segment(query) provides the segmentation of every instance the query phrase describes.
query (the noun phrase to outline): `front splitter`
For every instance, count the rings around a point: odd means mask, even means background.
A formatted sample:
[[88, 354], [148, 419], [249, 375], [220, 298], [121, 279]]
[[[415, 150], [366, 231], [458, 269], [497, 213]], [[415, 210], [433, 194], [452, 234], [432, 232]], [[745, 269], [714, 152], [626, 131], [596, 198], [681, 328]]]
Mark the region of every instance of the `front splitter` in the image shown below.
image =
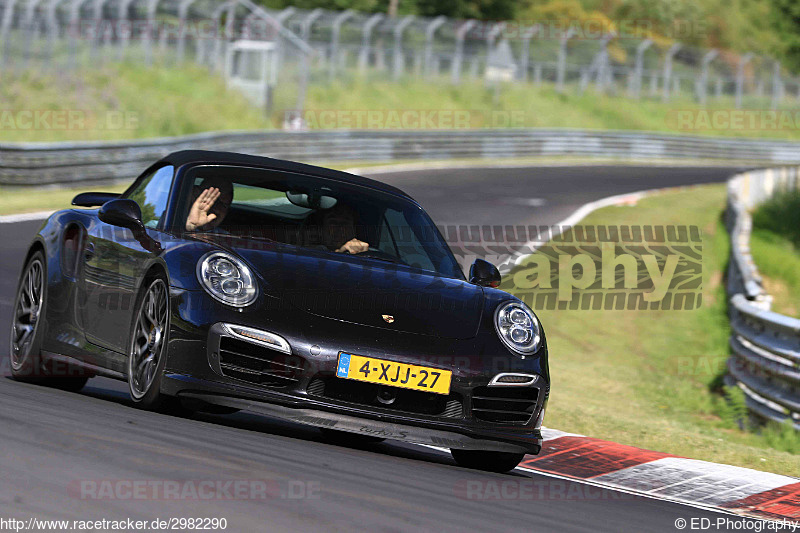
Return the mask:
[[[189, 391], [181, 392], [179, 397], [196, 399], [210, 403], [243, 410], [310, 426], [418, 444], [449, 448], [517, 453], [527, 453], [530, 449], [508, 443], [474, 438], [454, 432], [424, 428], [357, 417], [309, 408], [290, 408], [278, 405], [243, 399]], [[541, 446], [542, 440], [537, 438], [537, 445]]]

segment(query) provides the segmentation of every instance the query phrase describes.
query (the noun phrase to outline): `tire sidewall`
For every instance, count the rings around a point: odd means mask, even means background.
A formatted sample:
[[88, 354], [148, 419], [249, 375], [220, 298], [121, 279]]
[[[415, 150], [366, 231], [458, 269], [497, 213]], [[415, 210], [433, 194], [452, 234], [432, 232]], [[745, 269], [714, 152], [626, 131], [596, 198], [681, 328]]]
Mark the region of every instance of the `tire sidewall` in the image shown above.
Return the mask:
[[[163, 275], [159, 275], [145, 280], [137, 296], [129, 334], [127, 372], [130, 399], [138, 406], [145, 409], [155, 409], [161, 406], [164, 400], [161, 390], [161, 383], [166, 363], [169, 343], [171, 319], [170, 312], [169, 286]], [[162, 343], [162, 352], [156, 370], [154, 379], [147, 392], [139, 398], [134, 395], [131, 371], [131, 365], [135, 330], [137, 321], [143, 304], [145, 296], [152, 286], [159, 281], [164, 284], [167, 309], [166, 314], [166, 321]]]
[[[12, 377], [16, 379], [33, 380], [41, 377], [42, 370], [40, 353], [43, 337], [43, 332], [46, 328], [46, 314], [48, 290], [47, 283], [47, 267], [44, 253], [40, 250], [32, 255], [25, 264], [18, 281], [16, 295], [12, 309], [12, 319], [9, 335], [9, 365]], [[37, 320], [34, 328], [32, 341], [28, 353], [19, 367], [15, 368], [10, 356], [13, 352], [13, 332], [17, 309], [22, 293], [24, 279], [28, 272], [31, 265], [38, 260], [42, 267], [42, 297]]]

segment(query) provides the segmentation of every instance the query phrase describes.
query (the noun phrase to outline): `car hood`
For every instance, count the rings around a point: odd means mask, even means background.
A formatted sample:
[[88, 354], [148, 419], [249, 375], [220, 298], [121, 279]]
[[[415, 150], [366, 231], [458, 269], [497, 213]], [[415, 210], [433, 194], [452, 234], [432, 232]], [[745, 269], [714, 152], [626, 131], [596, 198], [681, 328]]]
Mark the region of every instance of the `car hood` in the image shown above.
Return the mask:
[[225, 246], [251, 264], [261, 278], [268, 294], [281, 299], [313, 315], [387, 330], [457, 339], [473, 338], [477, 333], [484, 308], [484, 294], [482, 288], [465, 281], [433, 275], [383, 261], [341, 254], [334, 254], [279, 245], [234, 240]]

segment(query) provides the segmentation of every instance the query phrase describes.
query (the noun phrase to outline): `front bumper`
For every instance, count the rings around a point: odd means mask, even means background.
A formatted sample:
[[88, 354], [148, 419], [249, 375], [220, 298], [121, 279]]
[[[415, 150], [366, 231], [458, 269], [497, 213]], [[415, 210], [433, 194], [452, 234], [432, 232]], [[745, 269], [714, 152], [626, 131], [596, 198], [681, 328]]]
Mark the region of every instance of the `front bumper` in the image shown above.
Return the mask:
[[528, 428], [495, 428], [471, 425], [455, 422], [447, 423], [395, 413], [387, 414], [368, 409], [323, 402], [309, 397], [303, 398], [288, 394], [235, 384], [210, 381], [187, 375], [170, 373], [165, 375], [162, 381], [162, 390], [165, 394], [248, 411], [306, 425], [420, 444], [449, 448], [538, 454], [543, 443], [540, 429]]
[[[253, 412], [314, 426], [448, 448], [538, 453], [542, 443], [540, 430], [549, 392], [546, 355], [522, 359], [509, 355], [492, 331], [473, 339], [455, 340], [387, 331], [316, 317], [288, 308], [275, 312], [265, 308], [243, 314], [209, 301], [203, 292], [173, 290], [173, 308], [167, 364], [161, 389], [164, 394]], [[400, 400], [390, 407], [341, 395], [317, 392], [314, 382], [327, 381], [350, 390], [350, 381], [335, 377], [339, 351], [452, 370], [453, 376], [446, 407], [426, 405], [425, 398], [409, 398], [401, 407]], [[232, 371], [229, 359], [227, 368], [221, 338], [229, 338], [222, 322], [251, 327], [279, 335], [289, 343], [291, 353], [277, 365], [294, 365], [299, 368], [291, 380], [278, 383], [253, 382], [240, 372]], [[489, 386], [492, 378], [503, 372], [520, 372], [540, 377], [535, 384], [536, 400], [527, 419], [510, 423], [488, 420], [477, 412], [491, 406], [474, 404], [473, 393], [477, 388], [486, 393], [506, 388]], [[454, 414], [450, 400], [461, 403]]]

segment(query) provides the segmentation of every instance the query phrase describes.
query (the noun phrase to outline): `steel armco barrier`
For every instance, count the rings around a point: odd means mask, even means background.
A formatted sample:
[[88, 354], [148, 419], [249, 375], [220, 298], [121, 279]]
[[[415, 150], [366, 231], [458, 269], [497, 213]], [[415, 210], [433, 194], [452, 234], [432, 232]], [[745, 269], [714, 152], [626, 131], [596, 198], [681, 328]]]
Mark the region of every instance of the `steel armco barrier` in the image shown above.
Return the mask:
[[663, 134], [642, 132], [525, 129], [471, 130], [335, 130], [296, 132], [273, 131], [205, 133], [180, 137], [122, 142], [43, 143], [0, 143], [0, 185], [26, 185], [63, 184], [104, 180], [132, 179], [158, 158], [171, 152], [186, 149], [203, 149], [241, 152], [301, 161], [379, 161], [453, 159], [489, 159], [552, 157], [562, 156], [647, 161], [682, 161], [696, 160], [758, 164], [800, 163], [800, 143], [785, 141], [766, 141]]
[[729, 315], [732, 329], [730, 343], [732, 354], [728, 361], [727, 384], [740, 387], [745, 394], [747, 405], [751, 413], [761, 418], [781, 422], [791, 418], [796, 430], [800, 430], [800, 319], [792, 318], [770, 311], [771, 297], [766, 293], [749, 249], [749, 242], [752, 220], [749, 211], [779, 191], [799, 189], [799, 167], [782, 168], [751, 171], [733, 177], [728, 184], [727, 224], [731, 237], [731, 254], [728, 272], [727, 290], [730, 297]]

